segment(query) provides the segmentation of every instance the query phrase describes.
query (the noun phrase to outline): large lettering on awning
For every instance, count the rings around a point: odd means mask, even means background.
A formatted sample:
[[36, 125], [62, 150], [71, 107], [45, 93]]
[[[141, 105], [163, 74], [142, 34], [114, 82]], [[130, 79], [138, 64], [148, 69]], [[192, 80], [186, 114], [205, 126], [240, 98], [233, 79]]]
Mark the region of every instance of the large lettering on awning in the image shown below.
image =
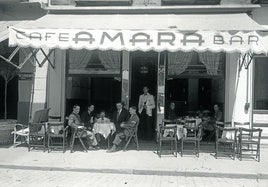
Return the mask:
[[90, 50], [95, 49], [106, 50], [110, 49], [117, 50], [126, 50], [131, 51], [138, 50], [147, 51], [149, 50], [162, 51], [166, 50], [171, 51], [176, 51], [180, 50], [187, 51], [193, 50], [200, 51], [208, 50], [215, 51], [219, 51], [234, 52], [232, 51], [244, 52], [251, 51], [257, 53], [267, 53], [268, 49], [268, 36], [260, 36], [256, 31], [248, 32], [239, 32], [233, 33], [226, 31], [191, 31], [157, 30], [89, 30], [67, 29], [22, 29], [10, 28], [10, 33], [9, 42], [10, 46], [18, 45], [24, 47], [30, 46], [36, 48], [42, 48], [40, 47], [67, 49], [69, 48], [76, 49], [80, 49], [84, 48]]

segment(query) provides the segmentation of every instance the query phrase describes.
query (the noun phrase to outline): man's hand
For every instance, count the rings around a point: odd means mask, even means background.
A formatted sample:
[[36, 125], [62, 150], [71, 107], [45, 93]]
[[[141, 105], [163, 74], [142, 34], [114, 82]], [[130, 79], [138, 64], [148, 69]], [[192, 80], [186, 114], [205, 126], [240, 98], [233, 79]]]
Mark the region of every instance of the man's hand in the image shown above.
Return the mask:
[[120, 126], [122, 128], [124, 128], [126, 124], [125, 123], [121, 123]]

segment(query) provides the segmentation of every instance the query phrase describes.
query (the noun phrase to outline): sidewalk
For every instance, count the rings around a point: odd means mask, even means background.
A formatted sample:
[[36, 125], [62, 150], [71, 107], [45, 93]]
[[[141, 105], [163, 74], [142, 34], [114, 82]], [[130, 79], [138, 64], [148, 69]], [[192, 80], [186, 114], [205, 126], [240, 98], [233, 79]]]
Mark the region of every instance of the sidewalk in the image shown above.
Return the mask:
[[[141, 146], [142, 150], [138, 151], [134, 150], [130, 150], [125, 152], [121, 151], [113, 153], [106, 153], [106, 150], [102, 150], [85, 152], [77, 151], [71, 154], [68, 149], [64, 154], [60, 151], [53, 151], [49, 153], [38, 150], [28, 151], [26, 147], [0, 147], [0, 168], [11, 169], [15, 169], [51, 171], [62, 171], [102, 173], [134, 174], [137, 175], [165, 175], [169, 176], [214, 177], [234, 178], [255, 179], [268, 179], [268, 148], [266, 147], [261, 148], [261, 161], [259, 162], [252, 159], [246, 159], [240, 162], [238, 159], [232, 160], [231, 158], [227, 157], [215, 159], [212, 152], [201, 152], [199, 158], [192, 155], [178, 156], [177, 158], [171, 155], [164, 155], [160, 159], [154, 151], [156, 147], [151, 143], [143, 143]], [[206, 145], [202, 145], [201, 149], [206, 150]]]

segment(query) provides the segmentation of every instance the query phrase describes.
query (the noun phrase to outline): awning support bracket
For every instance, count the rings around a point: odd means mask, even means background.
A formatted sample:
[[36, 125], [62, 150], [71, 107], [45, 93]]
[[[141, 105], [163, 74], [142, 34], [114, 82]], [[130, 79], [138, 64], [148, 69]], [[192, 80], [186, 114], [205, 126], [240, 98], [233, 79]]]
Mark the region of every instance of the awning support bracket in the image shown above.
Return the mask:
[[20, 47], [16, 47], [14, 51], [12, 53], [8, 58], [3, 57], [5, 56], [0, 55], [0, 59], [1, 58], [5, 61], [18, 69], [20, 69], [20, 66], [16, 65], [15, 63], [11, 61], [18, 51], [19, 51]]
[[33, 56], [35, 56], [38, 51], [38, 49], [35, 49], [33, 52], [31, 49], [31, 53], [28, 53], [28, 54], [23, 50], [22, 50], [25, 55], [27, 55], [24, 60], [20, 65], [20, 67], [21, 69], [23, 65], [24, 65], [29, 59], [34, 66], [34, 63], [32, 59], [30, 58]]
[[[55, 62], [51, 62], [51, 59], [50, 61], [49, 57], [55, 49], [50, 50], [48, 54], [46, 54], [42, 48], [39, 49], [38, 48], [36, 52], [32, 50], [31, 51], [33, 54], [34, 52], [34, 57], [39, 67], [41, 67], [46, 63], [44, 62], [48, 61], [52, 68], [55, 69]], [[36, 55], [39, 50], [43, 53], [44, 57], [45, 57], [42, 61], [41, 63], [37, 58]]]
[[41, 64], [43, 65], [45, 63], [46, 59], [54, 70], [55, 68], [55, 61], [51, 62], [51, 59], [50, 61], [49, 57], [52, 53], [53, 51], [54, 53], [55, 49], [50, 50], [48, 54], [46, 56], [46, 54], [43, 50], [42, 48], [41, 50], [42, 52], [45, 57], [45, 60], [44, 58]]
[[[253, 58], [254, 54], [252, 52], [248, 52], [244, 54], [243, 53], [243, 57], [242, 54], [240, 57], [239, 64], [239, 72], [241, 71], [243, 66], [246, 68], [244, 69], [248, 69], [249, 66], [253, 60]], [[242, 60], [241, 61], [241, 56], [242, 56]]]

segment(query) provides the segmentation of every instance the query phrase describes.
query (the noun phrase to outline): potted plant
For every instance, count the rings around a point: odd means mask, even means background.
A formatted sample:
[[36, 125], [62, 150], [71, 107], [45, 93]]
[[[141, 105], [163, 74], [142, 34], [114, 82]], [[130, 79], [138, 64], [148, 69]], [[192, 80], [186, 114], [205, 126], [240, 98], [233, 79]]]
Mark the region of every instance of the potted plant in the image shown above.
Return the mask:
[[[4, 78], [4, 94], [3, 92], [4, 100], [4, 114], [3, 119], [0, 119], [0, 144], [6, 144], [11, 143], [13, 139], [11, 133], [12, 132], [17, 121], [18, 120], [11, 119], [7, 119], [8, 115], [7, 113], [8, 109], [7, 103], [8, 89], [8, 84], [18, 73], [18, 69], [12, 65], [6, 62], [5, 61], [3, 58], [0, 58], [0, 76], [3, 80]], [[3, 52], [3, 50], [1, 51], [2, 56], [7, 56], [7, 53]]]

